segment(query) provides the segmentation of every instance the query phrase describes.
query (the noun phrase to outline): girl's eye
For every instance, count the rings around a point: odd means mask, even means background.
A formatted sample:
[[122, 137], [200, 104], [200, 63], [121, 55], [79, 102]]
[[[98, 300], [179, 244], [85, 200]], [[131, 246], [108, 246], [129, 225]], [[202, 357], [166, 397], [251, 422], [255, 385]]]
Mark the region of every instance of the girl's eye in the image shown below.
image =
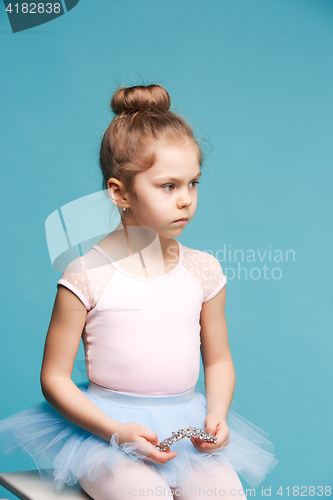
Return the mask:
[[[172, 184], [167, 185], [163, 186], [163, 188], [174, 187]], [[171, 192], [170, 191], [170, 190], [167, 189], [167, 191]]]
[[[169, 188], [169, 187], [173, 188], [175, 186], [171, 184], [170, 184], [168, 185], [163, 186], [163, 190], [165, 188]], [[193, 181], [189, 184], [194, 184], [194, 186], [193, 186], [194, 188], [196, 184], [199, 184], [199, 181], [195, 180], [196, 181]], [[167, 190], [169, 193], [172, 189], [171, 190], [167, 189]]]

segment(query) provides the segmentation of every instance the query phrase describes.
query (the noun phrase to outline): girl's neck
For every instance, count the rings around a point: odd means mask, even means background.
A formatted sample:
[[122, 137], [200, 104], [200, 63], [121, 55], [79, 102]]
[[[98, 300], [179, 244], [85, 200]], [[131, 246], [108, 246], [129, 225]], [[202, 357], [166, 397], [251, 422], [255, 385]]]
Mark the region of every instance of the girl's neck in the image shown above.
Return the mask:
[[[163, 237], [157, 234], [162, 252], [163, 256], [166, 257], [169, 255], [172, 250], [177, 252], [178, 246], [177, 241], [172, 238]], [[131, 244], [128, 230], [127, 226], [131, 226], [132, 225], [127, 223], [121, 222], [117, 229], [123, 229], [125, 233], [128, 250], [130, 255], [132, 255], [131, 248]], [[146, 235], [147, 238], [146, 245], [143, 241], [142, 248], [144, 248], [149, 245], [152, 241], [149, 241], [149, 234]], [[144, 232], [141, 233], [144, 235]]]
[[[151, 277], [163, 275], [163, 267], [166, 273], [170, 271], [176, 266], [179, 261], [178, 243], [175, 239], [161, 237], [156, 231], [151, 228], [145, 227], [136, 226], [131, 229], [129, 224], [123, 224], [122, 221], [117, 228], [98, 243], [98, 246], [115, 261], [118, 262], [135, 254], [139, 254], [141, 265], [139, 265], [143, 277]], [[146, 266], [154, 270], [152, 275], [148, 276]], [[140, 275], [140, 271], [138, 268], [134, 274]], [[149, 248], [148, 253], [142, 251]], [[122, 265], [126, 266], [124, 260]], [[131, 263], [127, 264], [131, 267]], [[161, 263], [161, 256], [163, 261]]]

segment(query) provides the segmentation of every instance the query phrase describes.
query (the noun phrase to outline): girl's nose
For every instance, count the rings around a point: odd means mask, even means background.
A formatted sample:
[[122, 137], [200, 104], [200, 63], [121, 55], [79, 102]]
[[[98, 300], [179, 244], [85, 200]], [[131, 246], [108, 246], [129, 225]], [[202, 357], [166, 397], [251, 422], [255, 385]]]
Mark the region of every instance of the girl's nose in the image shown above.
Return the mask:
[[181, 207], [187, 206], [187, 207], [191, 205], [192, 203], [192, 199], [189, 193], [184, 193], [180, 195], [178, 201], [178, 208], [183, 208]]
[[179, 190], [178, 203], [177, 202], [178, 208], [186, 207], [190, 207], [188, 206], [192, 205], [192, 197], [188, 191], [186, 188], [184, 189]]

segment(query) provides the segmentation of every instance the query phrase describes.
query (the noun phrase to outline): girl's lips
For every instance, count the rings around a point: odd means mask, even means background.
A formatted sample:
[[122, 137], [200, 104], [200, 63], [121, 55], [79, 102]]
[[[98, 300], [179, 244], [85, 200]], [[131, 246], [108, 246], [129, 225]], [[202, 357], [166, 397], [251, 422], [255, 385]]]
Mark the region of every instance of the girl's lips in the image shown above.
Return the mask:
[[187, 223], [187, 219], [181, 219], [173, 222], [174, 224], [178, 224], [182, 225], [180, 224], [185, 224]]

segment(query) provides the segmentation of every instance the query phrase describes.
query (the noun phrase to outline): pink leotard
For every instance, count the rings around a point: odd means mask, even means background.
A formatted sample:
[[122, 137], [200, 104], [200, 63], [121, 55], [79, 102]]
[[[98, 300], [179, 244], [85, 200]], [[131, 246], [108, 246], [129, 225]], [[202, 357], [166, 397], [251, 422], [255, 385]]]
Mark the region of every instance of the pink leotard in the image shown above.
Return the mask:
[[115, 262], [97, 245], [84, 255], [73, 261], [68, 265], [57, 285], [63, 285], [73, 292], [82, 302], [88, 311], [82, 336], [84, 345], [88, 378], [96, 384], [110, 389], [134, 394], [151, 395], [171, 395], [185, 392], [194, 387], [198, 379], [200, 363], [200, 314], [203, 303], [213, 298], [226, 285], [226, 279], [219, 262], [215, 257], [205, 252], [187, 248], [177, 241], [179, 249], [179, 257], [177, 265], [168, 273], [155, 278], [145, 278], [131, 274], [123, 269]]

